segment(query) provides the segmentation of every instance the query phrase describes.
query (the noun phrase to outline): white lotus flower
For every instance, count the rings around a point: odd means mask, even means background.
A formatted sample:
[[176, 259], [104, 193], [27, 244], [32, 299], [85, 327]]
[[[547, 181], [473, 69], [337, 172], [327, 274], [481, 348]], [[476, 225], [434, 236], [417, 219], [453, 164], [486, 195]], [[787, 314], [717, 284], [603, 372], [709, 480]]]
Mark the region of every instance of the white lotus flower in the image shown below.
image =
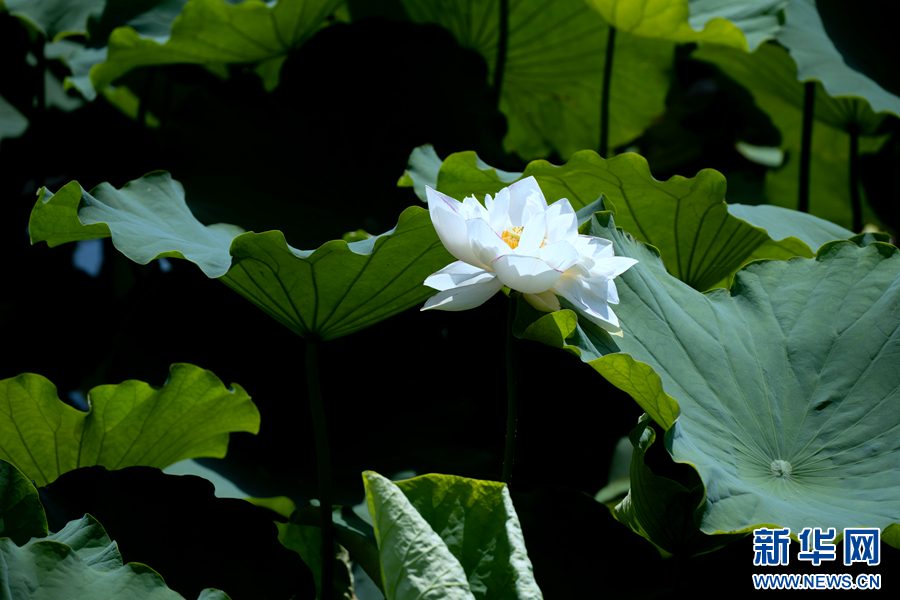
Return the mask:
[[559, 295], [569, 301], [589, 320], [613, 334], [622, 335], [618, 320], [609, 305], [619, 303], [614, 278], [639, 261], [631, 258], [615, 256], [612, 242], [606, 239], [578, 234], [576, 214], [567, 199], [561, 199], [549, 207], [535, 179], [530, 176], [503, 189], [492, 198], [488, 195], [483, 206], [472, 196], [461, 202], [425, 186], [431, 219], [443, 244], [458, 260], [428, 277], [423, 284], [441, 291], [427, 300], [422, 310], [434, 309], [458, 311], [477, 307], [505, 286], [520, 291], [533, 306], [545, 311], [560, 310]]

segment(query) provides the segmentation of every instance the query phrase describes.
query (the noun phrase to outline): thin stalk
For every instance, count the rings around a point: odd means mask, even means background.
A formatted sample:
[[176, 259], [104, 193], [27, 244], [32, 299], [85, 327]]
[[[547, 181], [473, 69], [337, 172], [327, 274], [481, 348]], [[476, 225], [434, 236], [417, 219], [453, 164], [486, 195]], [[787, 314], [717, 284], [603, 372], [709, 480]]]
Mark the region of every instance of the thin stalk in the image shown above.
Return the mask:
[[610, 25], [608, 35], [601, 101], [600, 130], [600, 138], [599, 153], [601, 157], [607, 158], [608, 150], [609, 124], [609, 106], [611, 75], [613, 66], [613, 61], [615, 42], [616, 28]]
[[498, 108], [499, 104], [508, 47], [509, 19], [509, 11], [508, 0], [500, 0], [499, 7], [500, 11], [499, 36], [493, 82], [494, 87], [493, 91]]
[[307, 369], [307, 380], [314, 433], [317, 461], [320, 510], [322, 522], [321, 533], [322, 544], [321, 549], [322, 566], [321, 575], [321, 596], [326, 599], [331, 597], [333, 565], [334, 560], [332, 516], [331, 464], [324, 406], [321, 391], [318, 364], [318, 341], [307, 341], [306, 363]]
[[859, 175], [860, 171], [859, 144], [860, 126], [854, 123], [848, 129], [850, 136], [850, 195], [852, 207], [853, 221], [853, 232], [860, 233], [863, 226]]
[[38, 80], [36, 109], [41, 114], [46, 110], [46, 73], [47, 63], [44, 51], [44, 40], [43, 36], [39, 36], [38, 41], [35, 47], [34, 51], [37, 61]]
[[805, 82], [804, 87], [804, 104], [800, 164], [798, 210], [802, 212], [809, 212], [809, 177], [811, 157], [811, 146], [814, 112], [815, 82]]
[[511, 293], [508, 313], [506, 361], [507, 371], [507, 393], [508, 403], [506, 437], [502, 478], [503, 483], [509, 484], [511, 479], [515, 450], [517, 419], [518, 389], [517, 364], [517, 353], [516, 340], [513, 334], [513, 324], [515, 320], [517, 298], [518, 294]]
[[146, 121], [146, 117], [148, 110], [150, 97], [157, 73], [159, 67], [152, 67], [148, 75], [147, 80], [140, 99], [137, 120], [139, 126], [143, 128], [147, 128]]
[[[40, 141], [44, 139], [45, 135], [44, 129], [46, 121], [46, 77], [47, 63], [44, 51], [45, 39], [43, 35], [38, 34], [36, 43], [33, 49], [37, 61], [36, 70], [37, 83], [36, 102], [31, 115], [31, 127], [32, 139]], [[43, 161], [34, 160], [34, 168], [35, 185], [38, 190], [45, 182], [45, 169]]]

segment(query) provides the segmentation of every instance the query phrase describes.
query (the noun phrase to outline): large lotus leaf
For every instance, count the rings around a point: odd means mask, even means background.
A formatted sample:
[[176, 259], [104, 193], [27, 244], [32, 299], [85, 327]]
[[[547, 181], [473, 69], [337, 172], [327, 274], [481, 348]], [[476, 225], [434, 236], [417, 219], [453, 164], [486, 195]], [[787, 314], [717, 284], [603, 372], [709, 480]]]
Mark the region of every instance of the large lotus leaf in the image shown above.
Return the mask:
[[[655, 440], [655, 432], [648, 424], [650, 417], [645, 412], [629, 436], [633, 449], [631, 460], [628, 495], [613, 509], [616, 518], [637, 533], [672, 554], [689, 556], [709, 552], [733, 541], [743, 535], [725, 536], [710, 536], [702, 533], [695, 523], [694, 512], [703, 505], [704, 487], [698, 480], [687, 487], [677, 481], [654, 474], [645, 462], [645, 454]], [[691, 468], [690, 473], [696, 478], [695, 472]]]
[[776, 39], [788, 49], [797, 66], [797, 78], [801, 81], [816, 80], [821, 82], [830, 96], [855, 96], [866, 99], [875, 112], [890, 112], [900, 117], [900, 97], [885, 90], [877, 83], [862, 73], [850, 67], [829, 37], [823, 24], [814, 0], [791, 0], [785, 11], [785, 23], [779, 32]]
[[258, 432], [260, 421], [259, 411], [244, 390], [235, 383], [229, 389], [211, 372], [189, 364], [172, 364], [166, 384], [158, 388], [136, 380], [129, 380], [117, 385], [104, 385], [93, 388], [87, 397], [92, 409], [86, 413], [69, 406], [58, 399], [56, 386], [40, 375], [28, 373], [0, 381], [0, 458], [15, 465], [39, 486], [45, 485], [65, 473], [84, 466], [100, 465], [113, 469], [139, 465], [161, 468], [187, 458], [225, 456], [231, 431]]
[[[45, 598], [49, 600], [72, 600], [80, 598], [90, 598], [100, 600], [183, 600], [183, 596], [167, 587], [162, 577], [150, 567], [136, 562], [124, 564], [115, 542], [111, 540], [97, 520], [87, 513], [82, 519], [70, 522], [61, 530], [44, 538], [32, 539], [20, 547], [7, 538], [0, 539], [0, 579], [3, 583], [0, 593], [0, 598]], [[227, 600], [228, 596], [223, 591], [208, 589], [199, 595], [199, 600]]]
[[780, 27], [779, 12], [788, 4], [788, 0], [587, 0], [608, 22], [620, 30], [644, 37], [664, 39], [679, 43], [700, 42], [714, 43], [752, 51], [766, 40], [774, 38]]
[[12, 15], [30, 23], [48, 39], [58, 39], [73, 35], [83, 35], [87, 32], [88, 20], [92, 18], [97, 19], [102, 13], [106, 0], [0, 0], [0, 13], [5, 9]]
[[452, 599], [495, 598], [543, 598], [535, 581], [517, 516], [505, 484], [446, 475], [426, 475], [395, 483], [371, 471], [363, 473], [367, 500], [381, 556], [382, 575], [386, 597], [394, 600], [443, 598]]
[[167, 172], [153, 172], [117, 190], [105, 182], [88, 193], [72, 181], [53, 196], [42, 188], [29, 222], [32, 243], [46, 241], [51, 247], [69, 241], [112, 236], [114, 245], [129, 258], [142, 265], [161, 257], [181, 257], [197, 264], [208, 277], [218, 278], [300, 336], [325, 340], [340, 337], [365, 328], [426, 300], [434, 291], [422, 285], [426, 277], [454, 260], [437, 236], [426, 210], [413, 206], [401, 213], [397, 227], [385, 234], [350, 244], [336, 239], [313, 251], [300, 251], [288, 245], [282, 232], [244, 233], [238, 226], [222, 224], [204, 226], [192, 215], [185, 202], [183, 187]]
[[795, 256], [813, 257], [816, 249], [827, 241], [850, 238], [852, 232], [809, 215], [772, 207], [734, 207], [725, 204], [726, 182], [722, 174], [710, 169], [701, 170], [693, 179], [675, 176], [664, 182], [653, 178], [646, 160], [637, 154], [625, 153], [608, 160], [589, 150], [576, 153], [565, 165], [558, 167], [542, 160], [530, 162], [523, 173], [499, 172], [484, 163], [473, 152], [453, 153], [442, 164], [438, 173], [434, 175], [435, 160], [424, 160], [428, 150], [422, 150], [411, 159], [408, 175], [413, 181], [436, 182], [437, 189], [458, 199], [474, 194], [477, 199], [495, 193], [519, 178], [535, 176], [548, 202], [566, 197], [577, 211], [604, 194], [604, 206], [616, 215], [617, 223], [639, 239], [658, 247], [670, 274], [703, 291], [716, 285], [727, 286], [734, 272], [749, 261], [761, 258], [785, 259]]
[[[604, 20], [581, 0], [524, 0], [509, 4], [508, 49], [503, 71], [499, 108], [508, 119], [508, 132], [504, 140], [504, 148], [527, 159], [544, 157], [554, 150], [565, 159], [580, 149], [600, 147], [600, 106], [609, 27]], [[626, 143], [639, 136], [665, 108], [664, 101], [668, 90], [675, 43], [659, 40], [650, 40], [622, 33], [616, 37], [609, 102], [610, 126], [608, 141], [610, 148]], [[485, 59], [492, 77], [495, 69], [499, 36], [499, 3], [461, 0], [402, 0], [403, 4], [413, 22], [439, 24], [453, 33], [461, 46], [477, 50]]]
[[520, 301], [515, 330], [518, 336], [534, 339], [574, 352], [618, 387], [629, 393], [653, 419], [666, 428], [665, 444], [675, 461], [693, 464], [706, 486], [707, 503], [699, 524], [703, 533], [744, 532], [760, 524], [778, 524], [799, 532], [803, 527], [886, 527], [900, 521], [900, 376], [895, 364], [900, 351], [900, 254], [895, 247], [878, 241], [861, 247], [849, 241], [831, 242], [820, 248], [815, 258], [752, 262], [737, 273], [731, 291], [716, 289], [702, 295], [666, 273], [656, 251], [614, 226], [612, 215], [604, 211], [583, 226], [581, 232], [613, 240], [616, 254], [641, 261], [616, 279], [621, 302], [615, 308], [625, 335], [615, 342], [606, 332], [577, 319], [571, 309], [543, 315]]
[[269, 89], [277, 85], [280, 66], [289, 51], [300, 46], [324, 25], [342, 0], [279, 0], [273, 4], [254, 1], [229, 4], [220, 0], [191, 0], [185, 4], [179, 17], [172, 23], [170, 36], [166, 38], [145, 38], [133, 27], [119, 27], [109, 35], [107, 59], [90, 70], [90, 81], [97, 90], [104, 89], [122, 75], [136, 67], [180, 63], [210, 65], [269, 61], [263, 68], [264, 79]]
[[[797, 67], [787, 51], [773, 44], [765, 44], [751, 54], [723, 47], [707, 45], [695, 51], [693, 57], [713, 64], [750, 91], [758, 107], [768, 115], [781, 134], [781, 147], [787, 156], [784, 167], [766, 173], [765, 197], [769, 203], [789, 208], [798, 207], [799, 171], [805, 86], [797, 80]], [[888, 137], [875, 135], [885, 115], [875, 113], [865, 100], [850, 97], [832, 98], [817, 81], [815, 91], [810, 173], [809, 212], [845, 227], [852, 227], [852, 211], [849, 185], [850, 127], [859, 127], [859, 152], [876, 152]], [[864, 221], [878, 223], [865, 198], [865, 191], [860, 187]]]
[[48, 531], [46, 516], [37, 491], [35, 487], [24, 474], [12, 464], [0, 459], [0, 538], [10, 538], [16, 545], [22, 545], [33, 537], [45, 537]]

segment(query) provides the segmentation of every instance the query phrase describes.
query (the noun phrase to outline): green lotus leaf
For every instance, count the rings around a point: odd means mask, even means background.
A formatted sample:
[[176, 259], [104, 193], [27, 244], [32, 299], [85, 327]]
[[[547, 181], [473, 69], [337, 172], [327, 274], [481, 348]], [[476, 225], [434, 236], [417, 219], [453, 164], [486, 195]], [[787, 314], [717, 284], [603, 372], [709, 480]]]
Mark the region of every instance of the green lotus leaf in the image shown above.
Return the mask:
[[656, 250], [615, 227], [611, 213], [603, 211], [580, 229], [583, 233], [613, 240], [616, 255], [636, 258], [640, 262], [616, 279], [621, 302], [615, 308], [625, 335], [614, 341], [606, 332], [576, 318], [571, 309], [541, 314], [520, 300], [514, 331], [517, 335], [567, 349], [633, 397], [656, 422], [666, 428], [665, 445], [675, 461], [694, 465], [706, 488], [706, 505], [699, 520], [700, 530], [707, 534], [745, 532], [761, 524], [775, 524], [799, 531], [806, 527], [885, 527], [900, 522], [900, 376], [895, 360], [900, 350], [900, 254], [895, 246], [876, 241], [861, 247], [848, 240], [822, 245], [815, 258], [752, 262], [737, 272], [731, 291], [718, 289], [702, 294], [667, 274]]
[[[727, 208], [729, 214], [767, 232], [768, 238], [749, 252], [742, 260], [739, 268], [755, 260], [766, 259], [784, 260], [797, 256], [812, 258], [820, 247], [830, 241], [855, 239], [853, 232], [828, 221], [809, 214], [772, 205], [755, 205], [728, 204]], [[729, 289], [733, 281], [735, 269], [728, 276], [713, 287], [722, 287]], [[882, 234], [873, 234], [873, 239], [885, 242], [889, 241], [889, 236]]]
[[277, 84], [280, 66], [289, 51], [301, 45], [327, 23], [327, 19], [338, 6], [342, 0], [278, 0], [275, 4], [251, 1], [231, 4], [218, 0], [191, 0], [184, 5], [179, 17], [171, 24], [171, 35], [166, 38], [144, 38], [134, 27], [120, 27], [111, 32], [108, 42], [108, 51], [105, 61], [90, 70], [90, 80], [95, 89], [101, 90], [132, 69], [143, 66], [183, 63], [210, 66], [231, 63], [272, 62], [262, 68], [266, 87], [272, 90]]
[[96, 66], [106, 61], [108, 54], [108, 39], [113, 30], [120, 26], [133, 30], [142, 38], [164, 42], [171, 34], [172, 23], [180, 15], [186, 0], [153, 0], [136, 4], [123, 4], [123, 0], [116, 2], [107, 2], [98, 21], [90, 20], [86, 34], [90, 39], [89, 45], [68, 39], [60, 39], [45, 45], [44, 52], [47, 59], [60, 59], [72, 72], [65, 80], [65, 89], [76, 88], [86, 100], [93, 101], [100, 92], [114, 105], [132, 118], [136, 119], [138, 97], [124, 86], [114, 88], [107, 86], [95, 90], [90, 80], [90, 72]]
[[[160, 575], [150, 567], [136, 562], [124, 564], [115, 542], [111, 540], [97, 520], [87, 513], [82, 519], [70, 522], [61, 530], [44, 538], [34, 538], [20, 547], [9, 538], [0, 538], [0, 577], [4, 591], [12, 593], [11, 598], [37, 597], [50, 599], [90, 598], [100, 600], [137, 600], [141, 599], [166, 600], [183, 600], [183, 596], [168, 588]], [[218, 590], [207, 589], [199, 596], [199, 600], [228, 600], [228, 595]]]
[[[508, 132], [503, 142], [507, 152], [514, 152], [526, 159], [545, 157], [554, 150], [565, 159], [583, 148], [598, 148], [600, 141], [600, 105], [609, 27], [604, 20], [581, 0], [526, 0], [509, 4], [508, 50], [504, 67], [499, 107], [508, 120]], [[637, 138], [664, 109], [674, 54], [674, 43], [662, 40], [649, 40], [622, 32], [616, 38], [610, 93], [610, 130], [608, 140], [610, 149]], [[452, 32], [461, 46], [478, 51], [486, 60], [491, 78], [495, 70], [499, 37], [499, 3], [473, 3], [466, 0], [401, 0], [413, 22], [438, 24]]]
[[211, 372], [192, 365], [180, 363], [171, 365], [168, 379], [160, 388], [133, 379], [116, 385], [104, 385], [93, 388], [88, 395], [91, 411], [84, 413], [59, 401], [56, 386], [40, 375], [28, 373], [0, 381], [0, 458], [15, 465], [39, 486], [48, 484], [64, 473], [86, 466], [101, 465], [110, 469], [119, 469], [130, 466], [145, 466], [162, 468], [187, 458], [225, 456], [231, 431], [259, 432], [260, 414], [244, 390], [237, 383], [228, 388]]
[[[689, 488], [674, 480], [654, 474], [645, 463], [644, 455], [655, 440], [655, 432], [648, 424], [650, 417], [645, 412], [629, 436], [633, 449], [630, 472], [630, 488], [627, 495], [614, 509], [615, 517], [634, 531], [671, 554], [692, 556], [718, 549], [743, 535], [739, 534], [732, 536], [727, 535], [711, 536], [703, 534], [694, 522], [694, 512], [703, 505], [704, 488], [699, 479]], [[692, 468], [690, 472], [696, 476]]]
[[183, 258], [197, 264], [208, 277], [219, 279], [296, 333], [306, 338], [333, 339], [365, 328], [426, 300], [434, 291], [421, 284], [427, 276], [455, 260], [439, 241], [427, 211], [413, 206], [401, 213], [397, 227], [384, 234], [350, 244], [340, 240], [330, 241], [314, 251], [300, 251], [288, 245], [282, 232], [246, 233], [234, 224], [201, 225], [186, 206], [183, 187], [166, 172], [153, 172], [117, 190], [105, 182], [87, 194], [77, 182], [70, 182], [53, 196], [42, 188], [29, 222], [32, 243], [46, 241], [51, 247], [69, 241], [113, 236], [113, 244], [130, 259], [141, 264], [163, 257]]
[[[758, 106], [768, 115], [781, 134], [781, 148], [788, 158], [781, 168], [769, 171], [766, 176], [765, 196], [768, 203], [789, 208], [797, 208], [804, 97], [804, 85], [797, 80], [797, 66], [787, 51], [773, 44], [765, 44], [752, 54], [710, 45], [699, 48], [691, 55], [696, 59], [711, 63], [749, 90]], [[877, 135], [878, 128], [887, 115], [875, 113], [864, 99], [849, 97], [832, 98], [817, 81], [815, 91], [810, 173], [809, 212], [847, 228], [852, 226], [849, 165], [850, 153], [850, 128], [859, 127], [859, 149], [861, 153], [877, 151], [887, 139], [887, 135]], [[867, 201], [864, 189], [860, 188], [864, 221], [879, 223]]]
[[679, 43], [704, 42], [719, 44], [753, 52], [763, 41], [774, 38], [780, 27], [779, 15], [789, 0], [588, 0], [589, 4], [597, 10], [607, 21], [618, 29], [640, 36], [668, 40]]
[[89, 18], [97, 19], [102, 13], [107, 0], [0, 0], [0, 13], [5, 9], [12, 15], [28, 22], [49, 39], [59, 39], [73, 35], [84, 35], [87, 31]]
[[417, 599], [543, 598], [535, 581], [517, 516], [505, 484], [446, 475], [426, 475], [394, 483], [370, 470], [363, 473], [368, 505], [378, 542], [386, 597], [395, 600]]
[[[577, 211], [603, 195], [604, 207], [615, 214], [618, 224], [637, 238], [658, 248], [670, 274], [703, 291], [715, 286], [728, 286], [735, 271], [746, 263], [760, 258], [785, 259], [797, 256], [812, 257], [820, 246], [828, 241], [851, 238], [852, 232], [807, 214], [771, 207], [754, 207], [725, 204], [726, 180], [717, 170], [705, 169], [692, 178], [674, 176], [664, 182], [653, 178], [646, 160], [637, 154], [627, 153], [605, 160], [592, 150], [577, 152], [565, 165], [557, 167], [543, 160], [530, 162], [523, 173], [507, 173], [488, 166], [473, 152], [454, 153], [443, 161], [438, 173], [434, 173], [434, 160], [411, 160], [408, 174], [413, 181], [435, 182], [438, 190], [458, 199], [473, 195], [480, 200], [521, 178], [535, 176], [549, 204], [565, 196]], [[422, 148], [420, 156], [428, 154], [428, 149]]]
[[22, 545], [33, 537], [45, 537], [48, 532], [48, 525], [45, 513], [36, 488], [24, 474], [12, 464], [0, 459], [0, 538], [9, 538], [17, 545]]
[[817, 80], [822, 83], [826, 92], [833, 97], [847, 96], [864, 98], [876, 113], [887, 112], [900, 116], [900, 97], [885, 90], [877, 83], [862, 73], [850, 67], [829, 37], [823, 24], [814, 0], [791, 0], [785, 10], [785, 23], [775, 39], [787, 48], [797, 67], [797, 78], [801, 81]]

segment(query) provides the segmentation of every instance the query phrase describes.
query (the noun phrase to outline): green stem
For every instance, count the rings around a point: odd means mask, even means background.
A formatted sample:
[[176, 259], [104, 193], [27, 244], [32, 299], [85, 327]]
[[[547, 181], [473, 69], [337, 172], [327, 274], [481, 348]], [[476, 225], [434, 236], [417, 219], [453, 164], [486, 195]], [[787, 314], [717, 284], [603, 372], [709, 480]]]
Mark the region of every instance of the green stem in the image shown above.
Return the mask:
[[804, 87], [804, 104], [800, 164], [798, 210], [802, 212], [809, 212], [809, 180], [811, 156], [811, 144], [814, 112], [815, 82], [805, 82]]
[[863, 227], [862, 218], [862, 210], [860, 193], [859, 168], [859, 142], [860, 128], [858, 124], [853, 123], [849, 126], [848, 131], [850, 135], [850, 194], [853, 218], [853, 232], [860, 233]]
[[140, 99], [139, 104], [137, 120], [138, 125], [142, 128], [146, 128], [146, 117], [148, 110], [150, 97], [155, 79], [158, 71], [158, 67], [152, 67], [147, 77], [147, 80]]
[[511, 293], [508, 314], [506, 363], [507, 369], [507, 391], [508, 403], [506, 437], [503, 471], [501, 482], [509, 484], [511, 479], [515, 450], [517, 418], [518, 383], [517, 372], [516, 340], [513, 334], [513, 324], [515, 320], [517, 298], [518, 294]]
[[611, 75], [613, 66], [613, 61], [615, 42], [616, 28], [610, 25], [608, 35], [601, 101], [600, 130], [600, 140], [599, 153], [601, 157], [607, 158], [608, 150], [609, 126], [609, 106]]
[[322, 522], [321, 533], [321, 555], [322, 560], [321, 581], [321, 598], [326, 599], [331, 597], [333, 564], [334, 560], [332, 516], [331, 464], [325, 414], [320, 384], [318, 364], [318, 343], [314, 341], [307, 341], [306, 363], [307, 369], [307, 380], [311, 412], [313, 421], [317, 463], [320, 510]]
[[[44, 51], [45, 39], [43, 35], [38, 34], [36, 43], [33, 50], [37, 60], [36, 71], [37, 82], [36, 102], [31, 115], [31, 132], [34, 139], [39, 141], [45, 138], [44, 128], [46, 121], [46, 77], [47, 63]], [[43, 161], [35, 160], [34, 165], [35, 186], [38, 189], [44, 185], [46, 173]]]
[[500, 12], [499, 37], [493, 81], [495, 101], [499, 109], [500, 96], [501, 92], [507, 52], [508, 48], [509, 12], [508, 0], [500, 0], [499, 7]]

